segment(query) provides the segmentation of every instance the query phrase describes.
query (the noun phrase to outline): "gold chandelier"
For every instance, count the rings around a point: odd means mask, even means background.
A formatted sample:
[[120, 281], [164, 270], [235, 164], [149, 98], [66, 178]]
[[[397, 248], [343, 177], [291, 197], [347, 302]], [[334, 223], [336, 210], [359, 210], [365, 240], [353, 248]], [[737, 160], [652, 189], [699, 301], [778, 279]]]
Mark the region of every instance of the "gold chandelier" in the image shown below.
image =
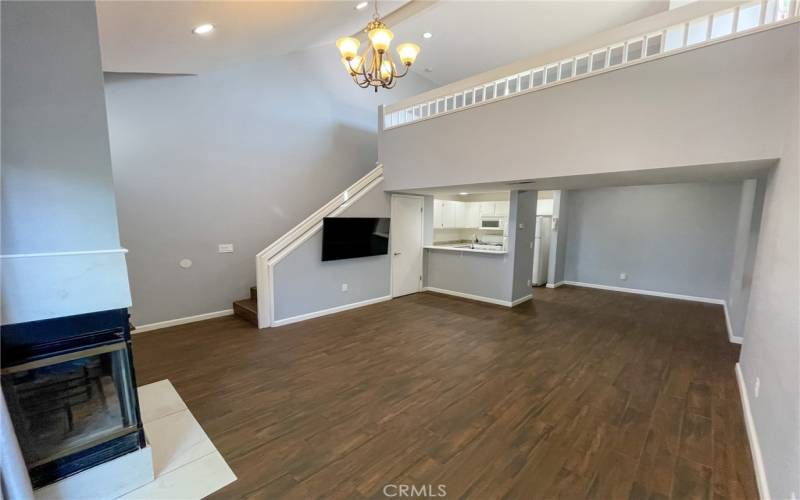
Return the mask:
[[377, 8], [377, 0], [375, 0], [375, 7], [373, 20], [369, 22], [364, 30], [367, 34], [369, 42], [362, 55], [358, 55], [360, 41], [353, 37], [341, 37], [336, 43], [342, 57], [342, 61], [348, 73], [359, 87], [364, 88], [373, 87], [376, 93], [379, 87], [390, 89], [396, 84], [396, 80], [406, 75], [420, 51], [420, 47], [412, 43], [402, 43], [397, 48], [397, 53], [405, 69], [402, 74], [398, 73], [397, 68], [391, 57], [389, 47], [394, 35], [382, 21]]

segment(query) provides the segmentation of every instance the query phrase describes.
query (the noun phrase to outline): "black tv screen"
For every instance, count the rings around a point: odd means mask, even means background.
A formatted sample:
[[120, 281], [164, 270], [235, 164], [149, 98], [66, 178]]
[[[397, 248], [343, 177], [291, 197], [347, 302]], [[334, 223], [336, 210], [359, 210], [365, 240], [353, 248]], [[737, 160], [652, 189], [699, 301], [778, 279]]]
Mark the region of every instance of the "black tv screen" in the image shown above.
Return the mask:
[[328, 261], [378, 255], [384, 255], [388, 253], [390, 218], [382, 218], [330, 217], [323, 219], [323, 230], [322, 261]]

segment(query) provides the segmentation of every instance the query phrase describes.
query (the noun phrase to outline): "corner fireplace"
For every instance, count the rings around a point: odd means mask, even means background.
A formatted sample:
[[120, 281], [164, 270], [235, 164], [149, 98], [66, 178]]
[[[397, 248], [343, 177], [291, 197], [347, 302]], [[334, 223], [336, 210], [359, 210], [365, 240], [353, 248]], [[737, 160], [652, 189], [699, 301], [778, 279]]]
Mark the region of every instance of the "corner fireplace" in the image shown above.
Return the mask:
[[2, 326], [2, 387], [22, 452], [34, 487], [41, 487], [141, 448], [145, 445], [139, 410], [131, 352], [127, 310], [121, 309], [11, 325]]

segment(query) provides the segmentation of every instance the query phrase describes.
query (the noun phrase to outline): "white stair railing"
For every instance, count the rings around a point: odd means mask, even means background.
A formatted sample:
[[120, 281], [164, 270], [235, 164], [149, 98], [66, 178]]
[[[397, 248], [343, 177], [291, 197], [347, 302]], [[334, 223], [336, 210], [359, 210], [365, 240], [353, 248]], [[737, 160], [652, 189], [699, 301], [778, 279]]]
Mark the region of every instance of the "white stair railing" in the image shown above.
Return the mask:
[[383, 181], [383, 166], [379, 165], [334, 198], [256, 255], [257, 287], [258, 328], [266, 328], [272, 326], [275, 320], [273, 279], [274, 275], [274, 266], [286, 256], [320, 230], [324, 218], [336, 216]]

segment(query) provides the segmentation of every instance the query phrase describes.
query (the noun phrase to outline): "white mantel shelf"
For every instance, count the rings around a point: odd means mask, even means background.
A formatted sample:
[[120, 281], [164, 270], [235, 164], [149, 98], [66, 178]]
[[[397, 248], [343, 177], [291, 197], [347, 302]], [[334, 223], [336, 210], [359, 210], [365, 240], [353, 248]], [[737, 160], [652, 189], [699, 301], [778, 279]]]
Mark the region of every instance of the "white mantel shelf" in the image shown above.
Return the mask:
[[498, 251], [490, 250], [474, 249], [455, 246], [447, 245], [427, 245], [423, 248], [430, 250], [438, 250], [459, 252], [472, 253], [492, 254], [497, 255], [504, 255], [508, 253], [506, 250], [502, 250]]

